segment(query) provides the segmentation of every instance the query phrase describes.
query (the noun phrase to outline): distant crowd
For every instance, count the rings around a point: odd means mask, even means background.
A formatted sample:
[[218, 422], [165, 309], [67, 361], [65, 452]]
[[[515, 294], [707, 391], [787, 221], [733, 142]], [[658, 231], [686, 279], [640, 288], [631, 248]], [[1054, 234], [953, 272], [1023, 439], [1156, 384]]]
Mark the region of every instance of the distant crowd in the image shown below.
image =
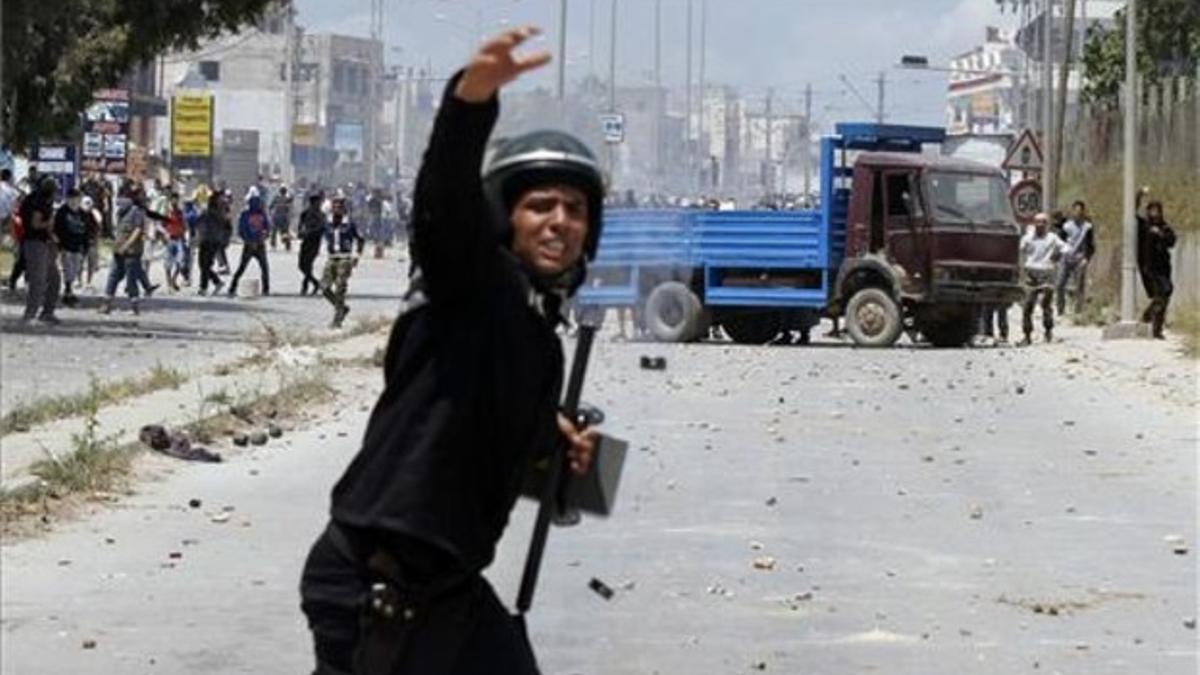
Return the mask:
[[[171, 294], [195, 285], [199, 295], [238, 296], [243, 276], [252, 260], [260, 271], [256, 294], [270, 295], [272, 283], [267, 248], [291, 251], [294, 240], [299, 242], [298, 268], [301, 278], [301, 295], [323, 295], [334, 308], [333, 326], [340, 326], [350, 310], [345, 301], [352, 272], [366, 245], [373, 245], [377, 257], [405, 235], [412, 203], [400, 195], [353, 184], [329, 191], [318, 185], [308, 185], [301, 199], [285, 185], [259, 180], [238, 196], [219, 180], [212, 186], [201, 183], [188, 190], [175, 183], [123, 181], [114, 192], [109, 183], [94, 176], [65, 191], [52, 176], [42, 176], [34, 166], [18, 183], [8, 168], [0, 172], [0, 231], [12, 240], [14, 259], [7, 290], [15, 294], [23, 277], [26, 289], [24, 323], [38, 321], [51, 327], [60, 323], [58, 307], [76, 308], [81, 291], [101, 293], [100, 312], [111, 313], [122, 285], [129, 310], [136, 314], [143, 310], [143, 298], [150, 298], [165, 285]], [[242, 244], [236, 268], [230, 264], [228, 250], [235, 240]], [[322, 247], [328, 256], [320, 277], [314, 271]], [[161, 277], [154, 281], [156, 263], [161, 263]], [[104, 264], [108, 274], [97, 282]]]

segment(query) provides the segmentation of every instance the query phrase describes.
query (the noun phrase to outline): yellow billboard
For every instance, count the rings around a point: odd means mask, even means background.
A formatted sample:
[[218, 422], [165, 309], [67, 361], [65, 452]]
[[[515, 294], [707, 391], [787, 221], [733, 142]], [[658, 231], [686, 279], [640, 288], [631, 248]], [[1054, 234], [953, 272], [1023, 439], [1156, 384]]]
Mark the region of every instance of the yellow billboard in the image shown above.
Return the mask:
[[213, 96], [207, 93], [178, 93], [172, 97], [172, 152], [174, 157], [193, 157], [210, 158], [213, 153]]

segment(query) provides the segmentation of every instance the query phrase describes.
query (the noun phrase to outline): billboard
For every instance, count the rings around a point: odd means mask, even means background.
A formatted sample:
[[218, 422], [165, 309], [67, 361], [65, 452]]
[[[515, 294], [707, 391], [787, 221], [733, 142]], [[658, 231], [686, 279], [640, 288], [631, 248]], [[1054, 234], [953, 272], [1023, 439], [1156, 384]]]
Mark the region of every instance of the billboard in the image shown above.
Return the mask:
[[76, 147], [72, 144], [39, 144], [35, 149], [33, 161], [38, 167], [39, 173], [55, 177], [60, 189], [58, 198], [65, 198], [66, 192], [77, 185], [76, 156]]
[[211, 158], [213, 154], [213, 96], [208, 93], [186, 93], [180, 92], [172, 97], [171, 127], [172, 131], [172, 156], [176, 158], [186, 157], [199, 158]]
[[93, 102], [85, 112], [81, 165], [83, 171], [123, 175], [127, 170], [128, 139], [130, 118], [130, 95], [127, 89], [107, 89], [94, 92]]

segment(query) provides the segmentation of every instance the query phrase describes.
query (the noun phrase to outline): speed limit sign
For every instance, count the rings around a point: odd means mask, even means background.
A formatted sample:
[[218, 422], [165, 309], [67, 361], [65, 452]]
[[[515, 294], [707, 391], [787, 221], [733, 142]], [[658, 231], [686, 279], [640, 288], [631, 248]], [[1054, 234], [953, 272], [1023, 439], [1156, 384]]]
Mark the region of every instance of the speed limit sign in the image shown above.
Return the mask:
[[1033, 222], [1035, 216], [1043, 210], [1042, 204], [1043, 200], [1042, 187], [1040, 181], [1034, 180], [1024, 180], [1012, 187], [1009, 194], [1010, 200], [1017, 222], [1023, 225], [1027, 225]]

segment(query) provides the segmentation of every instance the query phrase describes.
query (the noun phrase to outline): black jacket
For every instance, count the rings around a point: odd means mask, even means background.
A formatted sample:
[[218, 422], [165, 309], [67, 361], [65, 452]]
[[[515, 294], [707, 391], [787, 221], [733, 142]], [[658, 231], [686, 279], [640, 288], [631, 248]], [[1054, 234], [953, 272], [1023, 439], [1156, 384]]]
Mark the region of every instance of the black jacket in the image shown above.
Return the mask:
[[72, 210], [65, 203], [56, 212], [54, 226], [61, 250], [71, 253], [84, 253], [88, 247], [88, 222], [82, 210]]
[[474, 106], [452, 96], [456, 82], [451, 80], [439, 112], [415, 188], [414, 247], [418, 272], [402, 313], [393, 327], [385, 358], [385, 388], [370, 417], [360, 451], [333, 490], [331, 515], [335, 523], [386, 548], [387, 542], [415, 538], [451, 555], [465, 573], [480, 570], [489, 565], [517, 498], [524, 470], [532, 459], [550, 449], [558, 439], [556, 417], [563, 372], [562, 348], [557, 336], [558, 302], [535, 291], [518, 261], [497, 243], [482, 191], [480, 168], [486, 144], [498, 114], [497, 100]]
[[1147, 218], [1139, 216], [1137, 220], [1138, 227], [1137, 234], [1137, 256], [1139, 268], [1143, 274], [1162, 275], [1170, 276], [1172, 267], [1170, 251], [1176, 243], [1176, 236], [1174, 231], [1165, 221], [1158, 224], [1159, 230], [1157, 234], [1151, 232], [1151, 225]]

